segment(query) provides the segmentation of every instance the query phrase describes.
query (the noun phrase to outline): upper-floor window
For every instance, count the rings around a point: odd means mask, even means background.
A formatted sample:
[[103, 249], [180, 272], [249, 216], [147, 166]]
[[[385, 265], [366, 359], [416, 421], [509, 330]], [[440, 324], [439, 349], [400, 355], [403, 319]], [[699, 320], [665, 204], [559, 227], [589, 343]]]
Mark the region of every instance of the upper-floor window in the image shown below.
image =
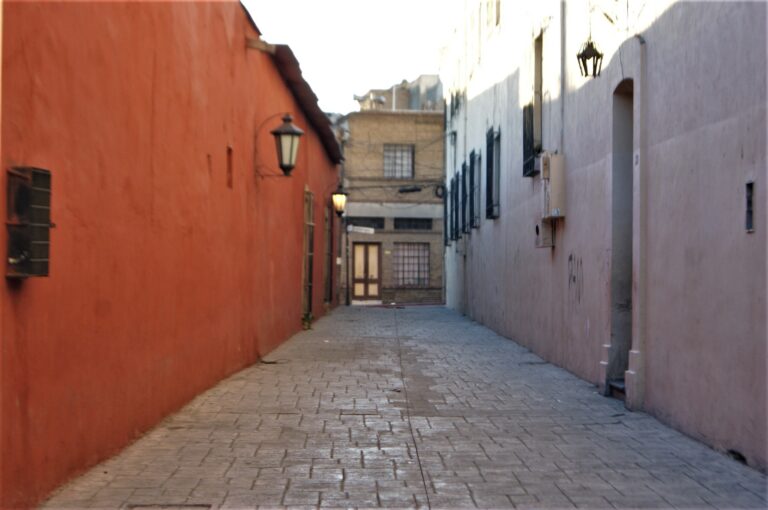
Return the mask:
[[432, 230], [433, 223], [431, 218], [394, 218], [394, 226], [395, 230]]
[[487, 133], [486, 156], [486, 218], [494, 219], [500, 217], [500, 152], [501, 148], [500, 139], [500, 131], [495, 132], [490, 128]]
[[374, 228], [379, 230], [384, 229], [385, 221], [383, 217], [348, 217], [347, 224], [357, 226]]
[[468, 182], [467, 184], [468, 175], [467, 164], [463, 162], [460, 177], [461, 210], [460, 214], [461, 218], [461, 231], [464, 233], [468, 233], [470, 229], [469, 227], [468, 214]]
[[388, 178], [403, 179], [409, 179], [413, 178], [414, 156], [414, 145], [400, 144], [384, 144], [384, 177]]
[[469, 206], [470, 228], [478, 228], [480, 225], [480, 215], [481, 205], [480, 198], [481, 194], [480, 177], [480, 155], [474, 151], [470, 152], [469, 173]]
[[500, 6], [501, 0], [486, 0], [486, 24], [489, 28], [493, 28], [494, 26], [498, 26], [500, 22]]
[[543, 139], [543, 118], [542, 109], [543, 103], [542, 82], [542, 67], [543, 33], [534, 40], [534, 68], [533, 97], [532, 102], [525, 106], [523, 110], [523, 176], [532, 176], [536, 174], [535, 165], [535, 158], [542, 151]]

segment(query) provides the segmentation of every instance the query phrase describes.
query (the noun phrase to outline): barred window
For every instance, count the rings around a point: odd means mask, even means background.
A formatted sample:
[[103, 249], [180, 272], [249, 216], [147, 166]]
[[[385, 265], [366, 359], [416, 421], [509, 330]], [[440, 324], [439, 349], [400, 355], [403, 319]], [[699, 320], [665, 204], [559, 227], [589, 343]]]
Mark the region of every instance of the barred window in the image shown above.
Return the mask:
[[414, 145], [384, 144], [384, 177], [399, 179], [409, 179], [413, 178], [413, 171], [414, 149]]
[[500, 212], [500, 132], [489, 129], [487, 133], [486, 156], [486, 218], [492, 219], [499, 218]]
[[481, 193], [480, 176], [480, 154], [473, 151], [470, 154], [469, 181], [470, 192], [469, 190], [470, 224], [470, 228], [478, 228], [480, 225]]
[[461, 231], [467, 234], [470, 230], [468, 219], [468, 185], [467, 181], [468, 175], [466, 162], [463, 162], [460, 177], [461, 210], [460, 214], [461, 218]]
[[431, 218], [394, 218], [394, 226], [395, 230], [432, 230], [433, 227]]
[[397, 287], [427, 287], [429, 284], [429, 243], [395, 243], [394, 250], [394, 282]]

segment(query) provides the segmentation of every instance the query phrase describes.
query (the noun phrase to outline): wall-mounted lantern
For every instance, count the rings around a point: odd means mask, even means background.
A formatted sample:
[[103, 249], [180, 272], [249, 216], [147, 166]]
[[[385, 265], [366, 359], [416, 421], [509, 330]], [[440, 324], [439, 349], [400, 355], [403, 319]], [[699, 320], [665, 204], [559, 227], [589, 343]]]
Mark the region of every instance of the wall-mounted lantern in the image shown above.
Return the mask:
[[334, 209], [337, 215], [340, 217], [344, 214], [348, 194], [343, 188], [340, 183], [338, 187], [332, 195], [332, 200]]
[[299, 138], [303, 135], [303, 131], [292, 123], [293, 119], [291, 115], [286, 113], [283, 117], [283, 124], [270, 132], [275, 138], [279, 165], [285, 176], [289, 176], [295, 166], [297, 157], [299, 142]]
[[596, 47], [590, 36], [577, 55], [579, 66], [582, 76], [586, 77], [590, 76], [590, 65], [591, 67], [591, 75], [595, 77], [599, 76], [601, 70], [603, 55]]

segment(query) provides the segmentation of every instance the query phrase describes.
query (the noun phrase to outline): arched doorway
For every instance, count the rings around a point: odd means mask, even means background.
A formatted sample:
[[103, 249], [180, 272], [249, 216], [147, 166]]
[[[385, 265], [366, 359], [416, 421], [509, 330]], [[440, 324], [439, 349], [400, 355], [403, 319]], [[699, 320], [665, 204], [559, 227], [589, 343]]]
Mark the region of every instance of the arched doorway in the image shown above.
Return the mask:
[[628, 368], [629, 354], [632, 344], [632, 309], [633, 257], [632, 253], [633, 237], [633, 129], [634, 121], [633, 114], [634, 104], [633, 81], [628, 79], [621, 82], [614, 91], [612, 109], [613, 117], [612, 134], [611, 239], [611, 286], [610, 290], [611, 316], [611, 345], [607, 369], [606, 393], [624, 399], [625, 389], [625, 373]]

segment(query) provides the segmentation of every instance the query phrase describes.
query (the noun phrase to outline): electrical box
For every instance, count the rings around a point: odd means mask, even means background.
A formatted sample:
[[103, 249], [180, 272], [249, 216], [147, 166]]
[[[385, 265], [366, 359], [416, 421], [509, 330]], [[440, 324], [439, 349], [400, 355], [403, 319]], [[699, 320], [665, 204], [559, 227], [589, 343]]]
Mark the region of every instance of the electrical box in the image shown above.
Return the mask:
[[538, 248], [549, 248], [554, 247], [554, 228], [550, 219], [542, 219], [536, 224], [535, 229], [536, 239], [535, 246]]
[[547, 219], [565, 218], [565, 159], [563, 155], [557, 154], [552, 154], [547, 157], [547, 178], [542, 168], [542, 218]]
[[51, 173], [46, 170], [28, 167], [16, 167], [8, 170], [7, 203], [7, 237], [6, 278], [24, 278], [34, 276], [48, 276], [50, 247]]

